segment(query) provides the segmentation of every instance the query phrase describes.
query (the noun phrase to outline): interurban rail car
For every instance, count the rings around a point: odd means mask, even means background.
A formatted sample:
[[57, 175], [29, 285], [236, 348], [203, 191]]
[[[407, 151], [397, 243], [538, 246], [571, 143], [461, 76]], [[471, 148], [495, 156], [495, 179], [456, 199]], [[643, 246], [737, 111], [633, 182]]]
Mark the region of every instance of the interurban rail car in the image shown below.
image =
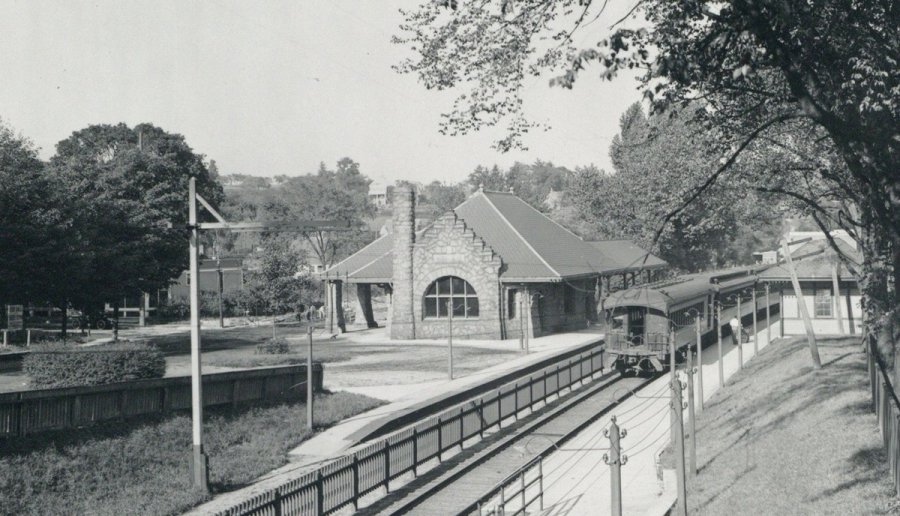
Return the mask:
[[723, 323], [716, 319], [715, 304], [729, 299], [736, 303], [737, 296], [746, 301], [749, 309], [750, 293], [758, 281], [754, 268], [748, 267], [685, 275], [618, 291], [608, 296], [603, 305], [609, 330], [606, 337], [606, 351], [615, 357], [613, 366], [624, 375], [651, 374], [665, 370], [670, 363], [669, 338], [670, 331], [674, 334], [677, 360], [683, 360], [687, 347], [696, 342], [698, 316], [701, 337]]

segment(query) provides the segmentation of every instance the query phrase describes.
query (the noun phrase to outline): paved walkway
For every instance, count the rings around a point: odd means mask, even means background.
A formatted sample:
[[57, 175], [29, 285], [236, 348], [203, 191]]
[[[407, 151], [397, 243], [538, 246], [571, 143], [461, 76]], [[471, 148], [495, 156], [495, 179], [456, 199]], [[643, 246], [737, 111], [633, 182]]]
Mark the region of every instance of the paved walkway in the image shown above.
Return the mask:
[[[367, 425], [377, 421], [389, 419], [411, 407], [431, 399], [466, 390], [555, 355], [586, 344], [603, 337], [594, 328], [582, 331], [536, 338], [530, 341], [530, 353], [469, 375], [449, 381], [443, 381], [383, 386], [370, 386], [344, 389], [378, 397], [378, 393], [390, 392], [392, 402], [347, 420], [318, 434], [290, 452], [290, 463], [259, 478], [251, 485], [240, 490], [222, 494], [210, 502], [199, 507], [187, 514], [205, 514], [225, 509], [257, 494], [299, 477], [309, 470], [325, 461], [350, 449], [356, 442], [351, 436]], [[467, 341], [460, 343], [469, 346], [509, 346], [509, 341]], [[379, 334], [373, 331], [371, 338], [376, 342], [379, 338]], [[436, 345], [439, 341], [423, 341], [420, 343]]]
[[[565, 446], [566, 450], [553, 453], [544, 461], [545, 515], [580, 515], [605, 516], [610, 514], [610, 468], [602, 461], [610, 442], [603, 435], [610, 424], [610, 416], [616, 415], [618, 424], [628, 432], [621, 445], [623, 452], [629, 459], [622, 469], [622, 501], [624, 514], [662, 516], [674, 501], [676, 494], [674, 475], [669, 472], [661, 479], [662, 472], [657, 469], [657, 456], [670, 440], [670, 378], [667, 374], [587, 428]], [[717, 358], [717, 347], [714, 343], [703, 351], [702, 357], [704, 385], [703, 396], [707, 401], [719, 388]], [[729, 336], [723, 339], [724, 375], [726, 379], [738, 371], [738, 353]], [[752, 336], [751, 341], [743, 345], [743, 359], [745, 363], [754, 357]], [[765, 325], [760, 323], [759, 350], [766, 347]], [[773, 343], [777, 346], [777, 321], [772, 327]], [[696, 399], [699, 407], [699, 389], [695, 389]]]

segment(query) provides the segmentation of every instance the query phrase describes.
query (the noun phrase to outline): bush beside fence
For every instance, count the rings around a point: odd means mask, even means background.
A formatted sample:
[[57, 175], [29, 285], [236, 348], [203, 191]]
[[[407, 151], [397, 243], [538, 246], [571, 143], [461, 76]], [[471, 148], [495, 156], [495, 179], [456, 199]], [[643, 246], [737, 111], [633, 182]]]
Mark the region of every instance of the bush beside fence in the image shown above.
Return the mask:
[[154, 378], [161, 378], [165, 375], [166, 363], [162, 352], [153, 347], [142, 344], [130, 344], [125, 343], [90, 347], [74, 347], [54, 346], [43, 349], [37, 348], [24, 358], [23, 369], [30, 378], [33, 386], [40, 388], [53, 388], [98, 385]]
[[[18, 437], [40, 432], [81, 427], [138, 416], [157, 415], [191, 408], [191, 377], [172, 377], [92, 386], [45, 389], [0, 394], [0, 437]], [[203, 375], [203, 402], [205, 407], [238, 406], [246, 403], [306, 399], [306, 365], [267, 367], [246, 370]], [[313, 365], [313, 385], [316, 390], [322, 390], [323, 370], [319, 362]]]

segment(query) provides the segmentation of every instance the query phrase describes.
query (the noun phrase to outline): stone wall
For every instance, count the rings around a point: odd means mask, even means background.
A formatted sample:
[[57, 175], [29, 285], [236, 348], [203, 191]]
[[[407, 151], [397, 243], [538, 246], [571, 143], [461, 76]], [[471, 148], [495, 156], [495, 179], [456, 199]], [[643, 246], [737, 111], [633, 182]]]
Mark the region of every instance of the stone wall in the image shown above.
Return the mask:
[[424, 317], [424, 295], [430, 284], [439, 278], [446, 276], [456, 276], [468, 282], [476, 291], [479, 303], [479, 316], [471, 318], [453, 317], [453, 337], [479, 339], [503, 339], [500, 316], [500, 292], [499, 278], [502, 262], [499, 256], [460, 219], [451, 211], [439, 218], [424, 234], [414, 247], [413, 260], [413, 295], [417, 338], [445, 338], [449, 330], [449, 322], [447, 318]]

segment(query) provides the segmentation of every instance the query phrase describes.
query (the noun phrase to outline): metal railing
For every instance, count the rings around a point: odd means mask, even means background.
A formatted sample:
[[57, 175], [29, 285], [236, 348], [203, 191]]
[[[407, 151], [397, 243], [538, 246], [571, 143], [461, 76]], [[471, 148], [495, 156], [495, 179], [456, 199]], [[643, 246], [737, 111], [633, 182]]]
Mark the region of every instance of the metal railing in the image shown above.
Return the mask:
[[543, 455], [539, 455], [505, 479], [478, 500], [473, 510], [467, 509], [460, 514], [477, 514], [481, 516], [512, 516], [529, 514], [529, 508], [536, 504], [539, 511], [543, 510], [544, 493], [543, 486]]
[[874, 336], [870, 334], [867, 338], [867, 359], [869, 376], [873, 402], [873, 408], [877, 415], [878, 421], [887, 455], [896, 493], [900, 496], [900, 402], [891, 383], [886, 367], [877, 349]]
[[445, 453], [458, 446], [461, 450], [470, 439], [482, 439], [486, 430], [500, 428], [517, 420], [520, 413], [533, 410], [535, 405], [560, 396], [562, 392], [603, 370], [603, 349], [599, 344], [592, 349], [557, 363], [467, 402], [394, 433], [355, 452], [347, 454], [301, 477], [253, 497], [216, 514], [220, 516], [245, 515], [327, 515], [351, 506], [356, 511], [361, 498], [380, 489], [390, 492], [390, 482], [410, 472], [415, 476], [420, 466], [434, 459], [441, 462]]
[[637, 335], [629, 335], [621, 331], [611, 331], [604, 336], [607, 344], [606, 350], [611, 353], [624, 352], [641, 353], [665, 353], [668, 348], [668, 339], [667, 335], [658, 333], [650, 333], [645, 336]]

